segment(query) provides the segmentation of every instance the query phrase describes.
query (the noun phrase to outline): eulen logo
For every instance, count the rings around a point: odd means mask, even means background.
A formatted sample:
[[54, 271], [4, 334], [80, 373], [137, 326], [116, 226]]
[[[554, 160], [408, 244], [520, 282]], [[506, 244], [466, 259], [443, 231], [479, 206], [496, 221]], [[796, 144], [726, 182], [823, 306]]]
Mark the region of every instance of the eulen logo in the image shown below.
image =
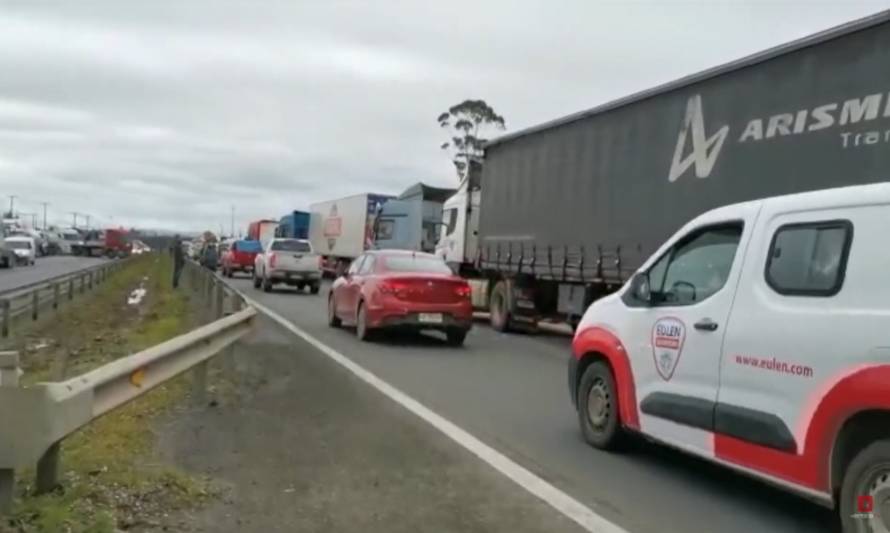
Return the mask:
[[[685, 118], [679, 134], [668, 178], [670, 182], [674, 182], [692, 166], [695, 166], [695, 175], [699, 178], [705, 178], [709, 176], [729, 131], [729, 125], [724, 125], [710, 137], [706, 137], [701, 97], [700, 95], [694, 95], [688, 100]], [[689, 154], [683, 157], [686, 147], [686, 139], [691, 136], [692, 149]]]

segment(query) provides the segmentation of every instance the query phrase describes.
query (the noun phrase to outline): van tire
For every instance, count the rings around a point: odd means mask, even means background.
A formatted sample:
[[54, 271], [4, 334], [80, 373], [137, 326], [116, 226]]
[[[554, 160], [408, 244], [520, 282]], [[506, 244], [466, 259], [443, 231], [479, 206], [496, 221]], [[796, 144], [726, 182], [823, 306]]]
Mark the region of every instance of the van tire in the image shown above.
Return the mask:
[[616, 384], [610, 368], [604, 361], [596, 361], [586, 368], [579, 383], [577, 400], [579, 424], [584, 440], [591, 446], [605, 450], [613, 450], [619, 448], [624, 437], [623, 430], [619, 422], [618, 397]]
[[[869, 494], [877, 484], [883, 487], [883, 491], [890, 490], [890, 440], [879, 440], [872, 443], [859, 452], [850, 463], [844, 473], [839, 498], [838, 510], [844, 533], [852, 533], [872, 531], [869, 519], [853, 516], [860, 512], [858, 508], [858, 498]], [[889, 521], [890, 517], [883, 516], [884, 528]], [[875, 507], [881, 506], [881, 501], [875, 501]], [[879, 520], [877, 512], [873, 520]]]
[[315, 295], [319, 294], [320, 290], [320, 283], [314, 283], [310, 284], [310, 294]]
[[498, 281], [495, 285], [491, 293], [489, 300], [490, 323], [492, 328], [496, 331], [503, 332], [507, 332], [511, 330], [511, 323], [508, 288], [505, 281]]

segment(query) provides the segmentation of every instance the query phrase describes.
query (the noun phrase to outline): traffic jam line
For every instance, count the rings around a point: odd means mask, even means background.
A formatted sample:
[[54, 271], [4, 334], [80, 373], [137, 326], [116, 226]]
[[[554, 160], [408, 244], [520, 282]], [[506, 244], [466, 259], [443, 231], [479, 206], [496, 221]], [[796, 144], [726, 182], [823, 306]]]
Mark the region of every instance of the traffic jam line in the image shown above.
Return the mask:
[[336, 350], [325, 344], [274, 311], [239, 291], [249, 304], [291, 332], [310, 344], [360, 379], [425, 421], [464, 448], [510, 479], [518, 485], [591, 533], [629, 533], [628, 531], [611, 522], [570, 496], [515, 462], [450, 421], [438, 414]]

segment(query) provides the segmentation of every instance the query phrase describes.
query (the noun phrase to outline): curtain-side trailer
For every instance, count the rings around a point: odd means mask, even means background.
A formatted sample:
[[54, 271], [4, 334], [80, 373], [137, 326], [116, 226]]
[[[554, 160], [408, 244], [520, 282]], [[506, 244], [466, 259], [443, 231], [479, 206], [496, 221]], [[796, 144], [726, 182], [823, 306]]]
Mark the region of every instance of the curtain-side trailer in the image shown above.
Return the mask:
[[468, 179], [444, 207], [444, 225], [437, 252], [473, 282], [475, 305], [491, 311], [491, 324], [498, 329], [533, 329], [541, 319], [577, 320], [590, 302], [620, 287], [658, 246], [686, 221], [714, 207], [768, 196], [888, 180], [890, 169], [890, 14], [884, 12], [588, 110], [496, 139], [487, 145], [480, 179]]

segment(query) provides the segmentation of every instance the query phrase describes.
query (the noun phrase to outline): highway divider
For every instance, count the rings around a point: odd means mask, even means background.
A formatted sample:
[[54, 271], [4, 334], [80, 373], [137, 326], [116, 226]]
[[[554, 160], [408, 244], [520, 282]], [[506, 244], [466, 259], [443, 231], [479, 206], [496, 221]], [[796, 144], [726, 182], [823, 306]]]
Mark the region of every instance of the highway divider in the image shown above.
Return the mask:
[[128, 259], [109, 261], [83, 269], [50, 278], [11, 289], [0, 293], [0, 337], [5, 338], [9, 337], [15, 324], [22, 319], [37, 320], [47, 312], [55, 311], [62, 305], [73, 300], [76, 295], [85, 293], [104, 283], [110, 275], [122, 268], [128, 263]]
[[192, 371], [192, 398], [196, 405], [206, 405], [208, 361], [224, 351], [232, 358], [232, 345], [251, 330], [256, 310], [245, 302], [242, 297], [211, 272], [187, 261], [183, 271], [181, 290], [189, 290], [198, 300], [198, 304], [211, 312], [215, 320], [189, 332], [137, 353], [119, 359], [83, 374], [64, 381], [40, 383], [29, 387], [19, 387], [20, 372], [18, 352], [0, 352], [0, 513], [8, 512], [13, 500], [16, 470], [36, 465], [36, 492], [45, 493], [58, 487], [58, 471], [61, 441], [92, 421], [146, 393], [155, 387], [187, 371]]

